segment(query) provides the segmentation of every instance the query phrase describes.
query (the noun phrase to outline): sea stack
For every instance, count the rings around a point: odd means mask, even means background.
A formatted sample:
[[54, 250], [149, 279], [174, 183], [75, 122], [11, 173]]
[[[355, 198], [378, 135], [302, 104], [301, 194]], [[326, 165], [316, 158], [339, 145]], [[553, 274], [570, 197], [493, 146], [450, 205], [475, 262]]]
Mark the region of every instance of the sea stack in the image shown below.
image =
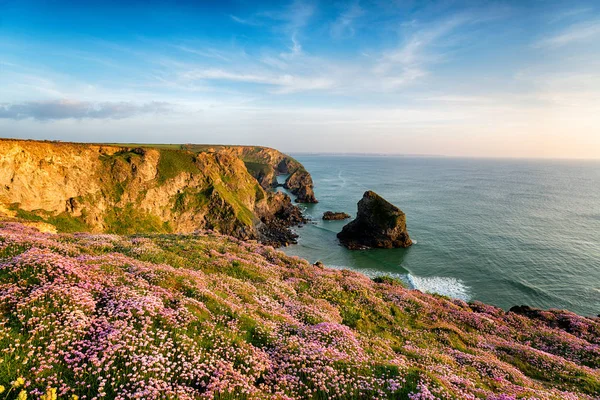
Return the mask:
[[298, 168], [287, 178], [284, 184], [284, 187], [292, 192], [296, 197], [296, 202], [303, 203], [318, 203], [313, 190], [313, 182], [311, 176], [304, 168]]
[[373, 191], [366, 191], [358, 204], [358, 210], [356, 219], [348, 223], [337, 236], [343, 245], [352, 250], [356, 249], [375, 248], [391, 248], [408, 247], [413, 244], [406, 229], [406, 216], [401, 210], [384, 199]]

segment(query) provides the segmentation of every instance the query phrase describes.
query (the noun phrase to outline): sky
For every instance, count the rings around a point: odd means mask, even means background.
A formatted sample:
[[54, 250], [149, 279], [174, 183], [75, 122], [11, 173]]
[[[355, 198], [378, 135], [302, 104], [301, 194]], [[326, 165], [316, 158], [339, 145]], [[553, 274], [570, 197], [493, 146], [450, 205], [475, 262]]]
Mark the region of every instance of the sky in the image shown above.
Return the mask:
[[286, 152], [380, 153], [488, 157], [600, 158], [600, 1], [578, 1], [526, 0], [512, 1], [475, 0], [321, 1], [300, 0], [271, 2], [251, 1], [62, 1], [0, 0], [0, 137], [92, 142], [252, 144], [274, 147]]

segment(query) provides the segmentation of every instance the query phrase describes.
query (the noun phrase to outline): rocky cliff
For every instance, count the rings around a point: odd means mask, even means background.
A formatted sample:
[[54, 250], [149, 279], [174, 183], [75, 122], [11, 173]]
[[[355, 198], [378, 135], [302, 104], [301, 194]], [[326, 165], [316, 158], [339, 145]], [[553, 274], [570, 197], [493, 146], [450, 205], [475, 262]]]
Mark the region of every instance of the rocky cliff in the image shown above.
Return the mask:
[[296, 196], [296, 202], [305, 203], [316, 203], [317, 200], [314, 194], [312, 178], [303, 165], [293, 158], [274, 149], [264, 147], [252, 146], [197, 145], [183, 145], [182, 148], [190, 151], [199, 152], [208, 151], [231, 155], [243, 160], [248, 170], [259, 182], [264, 189], [269, 189], [278, 186], [277, 175], [288, 175], [283, 186]]
[[275, 150], [256, 147], [173, 145], [140, 146], [136, 145], [103, 145], [13, 140], [0, 140], [0, 212], [21, 219], [52, 224], [60, 231], [84, 231], [122, 233], [145, 232], [191, 232], [201, 229], [211, 229], [243, 239], [260, 239], [269, 228], [288, 224], [292, 221], [276, 221], [275, 215], [296, 215], [291, 204], [282, 200], [281, 196], [266, 190], [246, 166], [250, 155], [259, 154], [267, 165], [298, 162]]

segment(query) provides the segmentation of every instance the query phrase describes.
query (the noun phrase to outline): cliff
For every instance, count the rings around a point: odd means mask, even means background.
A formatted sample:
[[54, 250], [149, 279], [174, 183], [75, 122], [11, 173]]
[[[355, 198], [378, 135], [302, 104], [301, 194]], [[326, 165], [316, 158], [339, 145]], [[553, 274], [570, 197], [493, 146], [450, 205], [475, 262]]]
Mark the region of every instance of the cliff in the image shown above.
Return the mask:
[[298, 162], [275, 150], [257, 147], [183, 145], [105, 145], [13, 140], [0, 140], [0, 212], [22, 219], [54, 225], [58, 231], [83, 231], [121, 233], [148, 232], [174, 232], [187, 233], [202, 229], [210, 229], [245, 239], [261, 239], [270, 225], [279, 230], [289, 221], [275, 221], [274, 216], [294, 212], [280, 209], [294, 207], [280, 199], [281, 196], [266, 190], [247, 168], [249, 162], [260, 161], [268, 165], [290, 164], [297, 167]]
[[243, 160], [248, 170], [259, 182], [263, 188], [267, 189], [279, 186], [276, 176], [281, 175], [288, 175], [283, 186], [296, 196], [296, 202], [305, 203], [316, 203], [317, 200], [314, 194], [312, 178], [303, 165], [293, 158], [274, 149], [264, 147], [250, 146], [199, 145], [183, 145], [183, 148], [193, 151], [212, 151], [232, 155]]
[[316, 266], [268, 247], [212, 233], [193, 235], [137, 235], [133, 237], [101, 234], [44, 234], [18, 224], [0, 222], [0, 342], [2, 353], [0, 383], [8, 392], [12, 381], [17, 386], [6, 398], [15, 398], [22, 389], [32, 399], [54, 390], [60, 398], [78, 398], [281, 399], [564, 399], [597, 399], [600, 392], [600, 319], [583, 317], [561, 310], [535, 310], [519, 307], [513, 312], [475, 302], [468, 303], [404, 288], [400, 282], [388, 277], [370, 279], [359, 273]]

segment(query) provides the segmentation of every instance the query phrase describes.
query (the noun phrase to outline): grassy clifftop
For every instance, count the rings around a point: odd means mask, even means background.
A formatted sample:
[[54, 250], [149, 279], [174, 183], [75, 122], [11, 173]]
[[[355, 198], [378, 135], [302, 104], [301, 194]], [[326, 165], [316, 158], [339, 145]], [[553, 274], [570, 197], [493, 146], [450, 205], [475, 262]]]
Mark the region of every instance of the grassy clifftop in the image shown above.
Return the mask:
[[600, 320], [555, 310], [534, 312], [531, 317], [478, 303], [468, 303], [413, 291], [388, 278], [371, 280], [361, 274], [318, 267], [267, 247], [216, 234], [128, 236], [81, 234], [50, 235], [13, 223], [0, 223], [0, 384], [11, 390], [7, 398], [14, 398], [22, 391], [35, 397], [55, 391], [60, 398], [120, 398], [321, 399], [332, 398], [355, 399], [374, 398], [419, 399], [594, 399], [600, 392]]
[[207, 228], [242, 238], [257, 238], [256, 226], [266, 217], [270, 218], [277, 210], [273, 210], [272, 194], [265, 190], [254, 170], [246, 165], [259, 165], [273, 175], [279, 165], [291, 165], [298, 169], [297, 161], [275, 150], [259, 147], [184, 145], [111, 145], [29, 141], [0, 139], [0, 213], [24, 220], [50, 224], [65, 232], [84, 231], [118, 233], [151, 232], [187, 232]]

